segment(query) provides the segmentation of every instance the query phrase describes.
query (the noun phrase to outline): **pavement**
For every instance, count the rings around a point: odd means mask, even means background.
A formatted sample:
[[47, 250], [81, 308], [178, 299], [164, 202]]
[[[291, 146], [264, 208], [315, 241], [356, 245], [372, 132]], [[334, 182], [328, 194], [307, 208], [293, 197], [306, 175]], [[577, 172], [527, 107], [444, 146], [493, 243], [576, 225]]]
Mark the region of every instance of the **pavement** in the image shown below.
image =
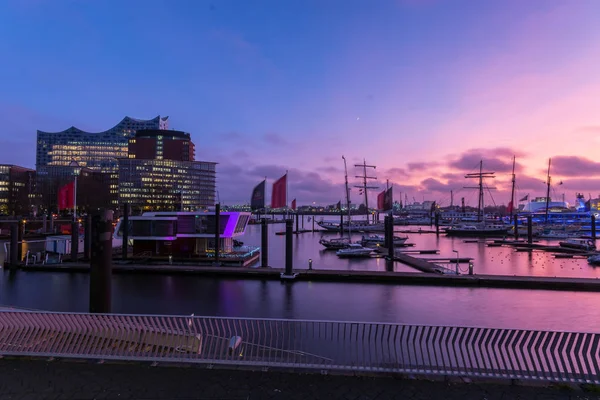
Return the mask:
[[580, 388], [563, 385], [553, 387], [490, 383], [473, 383], [437, 381], [388, 377], [367, 377], [336, 375], [304, 374], [270, 371], [263, 372], [242, 370], [208, 369], [204, 366], [153, 366], [147, 363], [103, 363], [84, 361], [55, 361], [23, 358], [1, 358], [0, 363], [0, 399], [28, 400], [95, 399], [129, 399], [152, 400], [165, 399], [206, 400], [210, 399], [239, 400], [271, 399], [275, 400], [314, 399], [382, 400], [395, 399], [419, 400], [432, 399], [465, 400], [507, 400], [514, 399], [533, 400], [578, 399], [583, 400], [600, 399], [600, 391], [585, 391]]

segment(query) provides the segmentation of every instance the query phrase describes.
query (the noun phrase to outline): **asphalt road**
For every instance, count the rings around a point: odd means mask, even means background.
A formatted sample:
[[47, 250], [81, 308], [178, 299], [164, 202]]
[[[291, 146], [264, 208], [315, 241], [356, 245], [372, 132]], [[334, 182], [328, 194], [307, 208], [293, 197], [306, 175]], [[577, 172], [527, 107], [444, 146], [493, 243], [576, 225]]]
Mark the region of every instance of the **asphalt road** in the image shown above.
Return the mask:
[[588, 392], [564, 386], [556, 387], [540, 387], [504, 384], [476, 383], [459, 383], [387, 377], [364, 377], [311, 374], [295, 374], [275, 371], [259, 372], [236, 370], [210, 369], [198, 366], [152, 366], [148, 364], [125, 363], [121, 364], [69, 361], [54, 361], [14, 358], [0, 359], [0, 399], [53, 399], [140, 399], [144, 400], [167, 399], [193, 399], [197, 400], [214, 399], [238, 400], [257, 399], [359, 399], [382, 400], [391, 399], [506, 400], [515, 399], [538, 400], [571, 399], [600, 399], [600, 392]]

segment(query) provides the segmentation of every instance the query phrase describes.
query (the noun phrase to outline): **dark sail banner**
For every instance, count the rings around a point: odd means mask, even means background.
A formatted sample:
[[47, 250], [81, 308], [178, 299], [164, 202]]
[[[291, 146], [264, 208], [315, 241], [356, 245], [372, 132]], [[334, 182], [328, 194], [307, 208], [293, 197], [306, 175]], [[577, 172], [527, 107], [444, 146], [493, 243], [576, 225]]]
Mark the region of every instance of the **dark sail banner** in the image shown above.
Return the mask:
[[280, 178], [273, 184], [272, 191], [271, 204], [271, 208], [284, 208], [287, 204], [286, 192], [287, 190], [287, 173]]
[[252, 192], [251, 203], [251, 207], [252, 211], [260, 210], [265, 208], [265, 189], [266, 181], [264, 180], [254, 188]]
[[384, 211], [392, 210], [393, 208], [393, 196], [392, 191], [393, 187], [391, 187], [385, 191], [384, 200]]
[[385, 198], [386, 190], [385, 190], [378, 194], [377, 199], [377, 209], [380, 210], [380, 211], [385, 209]]

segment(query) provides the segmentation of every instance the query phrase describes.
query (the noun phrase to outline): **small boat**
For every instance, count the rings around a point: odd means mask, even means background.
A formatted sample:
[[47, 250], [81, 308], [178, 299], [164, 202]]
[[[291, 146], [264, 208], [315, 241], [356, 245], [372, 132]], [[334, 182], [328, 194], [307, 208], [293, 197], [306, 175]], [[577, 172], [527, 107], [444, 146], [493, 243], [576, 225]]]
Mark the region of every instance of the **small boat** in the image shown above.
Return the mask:
[[587, 260], [589, 264], [594, 265], [599, 265], [600, 267], [600, 254], [597, 254], [590, 256]]
[[346, 237], [341, 237], [343, 238], [335, 238], [329, 239], [321, 238], [318, 242], [322, 245], [327, 249], [336, 250], [347, 248], [351, 243], [350, 239]]
[[590, 239], [576, 238], [571, 238], [567, 240], [559, 242], [560, 247], [589, 251], [595, 250], [596, 248], [594, 241]]
[[[381, 235], [377, 235], [371, 234], [373, 235], [363, 235], [360, 244], [365, 247], [374, 246], [383, 246], [385, 243], [385, 236]], [[399, 237], [395, 236], [393, 240], [394, 246], [402, 246], [406, 241], [409, 237]]]
[[470, 237], [502, 237], [507, 235], [510, 228], [510, 226], [503, 225], [487, 224], [465, 224], [461, 225], [453, 226], [446, 229], [447, 236]]
[[339, 232], [340, 230], [340, 225], [337, 223], [326, 221], [321, 220], [316, 223], [322, 228], [328, 231]]
[[341, 258], [352, 258], [369, 257], [373, 251], [373, 249], [364, 247], [359, 244], [350, 244], [347, 248], [341, 249], [336, 252], [336, 255]]
[[567, 239], [576, 238], [580, 236], [580, 233], [576, 232], [558, 231], [552, 230], [548, 230], [550, 231], [543, 232], [538, 235], [539, 238], [546, 239]]
[[[346, 221], [343, 226], [344, 230], [349, 231], [360, 232], [358, 231], [367, 232], [384, 232], [384, 224], [382, 223], [368, 224], [370, 223], [366, 222], [351, 222], [349, 225]], [[317, 224], [322, 228], [328, 231], [339, 232], [340, 230], [340, 224], [338, 223], [327, 221], [318, 221]]]

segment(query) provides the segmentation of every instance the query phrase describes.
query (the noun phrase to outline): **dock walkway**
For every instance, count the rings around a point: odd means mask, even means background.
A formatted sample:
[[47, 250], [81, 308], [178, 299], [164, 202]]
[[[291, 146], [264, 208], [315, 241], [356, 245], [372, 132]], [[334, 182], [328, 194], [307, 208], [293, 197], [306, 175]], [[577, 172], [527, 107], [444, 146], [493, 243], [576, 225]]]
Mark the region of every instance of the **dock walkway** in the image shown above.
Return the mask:
[[[475, 287], [582, 291], [600, 291], [600, 279], [594, 278], [584, 278], [494, 275], [444, 275], [437, 273], [423, 273], [380, 271], [348, 271], [315, 269], [311, 270], [301, 269], [296, 271], [296, 281], [360, 282], [387, 284]], [[114, 263], [113, 268], [113, 274], [170, 274], [192, 275], [230, 279], [280, 280], [283, 268], [251, 268], [216, 266], [208, 267], [164, 265], [120, 264]], [[89, 273], [89, 265], [82, 263], [65, 264], [59, 265], [39, 265], [21, 268], [27, 271], [70, 272], [76, 272]], [[420, 260], [429, 265], [434, 265], [424, 260]], [[414, 264], [418, 259], [411, 257]], [[421, 264], [423, 268], [427, 268], [426, 264]]]

